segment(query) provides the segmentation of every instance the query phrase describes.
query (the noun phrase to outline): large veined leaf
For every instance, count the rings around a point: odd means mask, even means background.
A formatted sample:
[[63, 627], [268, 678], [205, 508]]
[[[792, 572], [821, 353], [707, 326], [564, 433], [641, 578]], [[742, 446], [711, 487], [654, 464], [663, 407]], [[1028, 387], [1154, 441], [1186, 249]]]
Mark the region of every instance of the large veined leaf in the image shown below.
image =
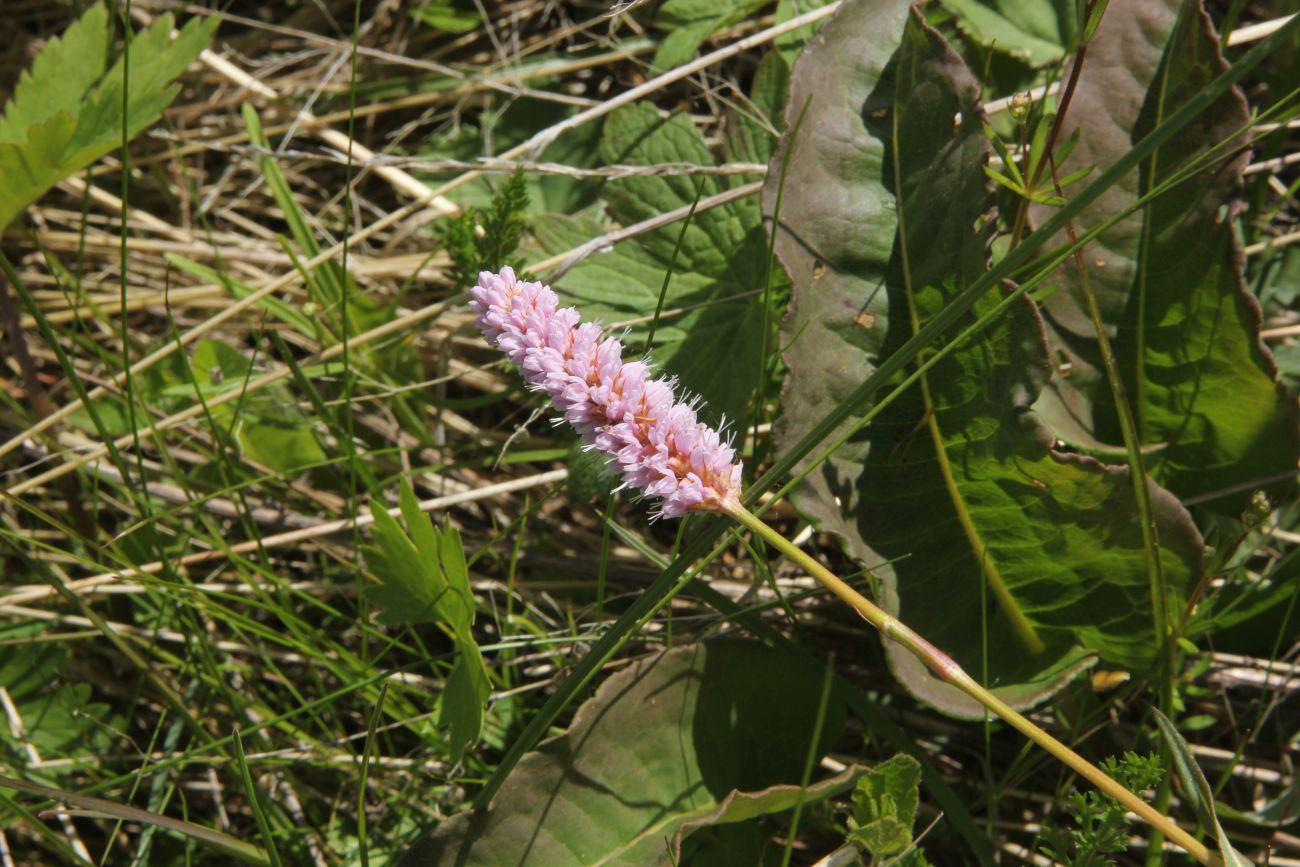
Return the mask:
[[[1226, 148], [1209, 164], [1109, 230], [1084, 250], [1087, 277], [1111, 336], [1142, 441], [1153, 446], [1149, 470], [1160, 483], [1184, 498], [1275, 476], [1294, 467], [1300, 450], [1295, 406], [1277, 382], [1275, 365], [1259, 337], [1261, 312], [1242, 281], [1242, 253], [1233, 233], [1233, 206], [1248, 153], [1232, 157]], [[1108, 168], [1165, 117], [1201, 91], [1225, 66], [1211, 22], [1197, 4], [1170, 0], [1116, 0], [1110, 4], [1088, 52], [1064, 128], [1080, 130], [1079, 143], [1060, 169], [1062, 176], [1088, 164]], [[1070, 261], [1060, 271], [1067, 288], [1044, 303], [1055, 351], [1069, 364], [1067, 375], [1056, 374], [1037, 408], [1051, 419], [1059, 435], [1083, 447], [1121, 449], [1122, 435], [1099, 357], [1095, 332], [1081, 297], [1076, 265]], [[1182, 174], [1199, 157], [1237, 137], [1250, 120], [1243, 97], [1235, 90], [1226, 93], [1194, 124], [1162, 146], [1140, 172], [1136, 170], [1086, 209], [1075, 227], [1080, 234], [1114, 216], [1150, 190]], [[1236, 512], [1248, 491], [1220, 503]]]
[[[1154, 660], [1150, 598], [1141, 532], [1128, 471], [1052, 451], [1053, 435], [1029, 408], [1050, 371], [1041, 321], [1028, 299], [1017, 299], [979, 335], [948, 356], [812, 473], [795, 502], [824, 528], [842, 535], [853, 554], [880, 577], [882, 602], [1015, 706], [1027, 706], [1050, 695], [1099, 655], [1112, 663], [1142, 670]], [[794, 305], [784, 327], [790, 376], [784, 395], [779, 442], [793, 443], [874, 368], [874, 362], [910, 337], [987, 268], [991, 199], [981, 170], [988, 157], [975, 78], [941, 38], [900, 2], [861, 0], [845, 6], [807, 49], [794, 69], [788, 120], [808, 106], [803, 128], [815, 131], [792, 142], [776, 249], [794, 283]], [[1169, 595], [1176, 605], [1199, 566], [1200, 538], [1186, 513], [1169, 493], [1153, 488]], [[894, 671], [915, 695], [951, 714], [977, 716], [981, 708], [935, 679], [907, 652], [885, 642]], [[772, 162], [765, 207], [773, 206], [783, 151]], [[976, 303], [972, 315], [986, 315], [1004, 299], [996, 292]]]
[[829, 744], [843, 721], [843, 706], [833, 699], [820, 734], [815, 727], [822, 685], [802, 662], [753, 640], [726, 639], [678, 648], [641, 661], [608, 678], [578, 710], [568, 732], [541, 745], [520, 762], [488, 810], [447, 820], [402, 858], [402, 866], [539, 864], [554, 867], [678, 864], [684, 833], [708, 823], [729, 823], [792, 808], [799, 797], [806, 803], [851, 787], [860, 771], [853, 769], [801, 794], [797, 786], [811, 737]]
[[59, 39], [51, 40], [20, 80], [0, 122], [0, 218], [0, 230], [51, 187], [120, 146], [124, 130], [129, 139], [154, 123], [180, 90], [173, 81], [206, 47], [220, 19], [193, 19], [172, 42], [173, 19], [170, 13], [160, 15], [151, 26], [132, 38], [127, 99], [122, 99], [126, 74], [122, 57], [107, 71], [110, 32], [107, 9], [96, 3]]
[[[612, 323], [637, 319], [628, 344], [636, 347], [657, 307], [666, 272], [673, 269], [663, 307], [667, 314], [655, 333], [654, 359], [679, 378], [686, 391], [702, 396], [701, 416], [714, 423], [724, 416], [742, 427], [759, 374], [764, 314], [761, 290], [766, 276], [766, 248], [757, 200], [745, 199], [693, 215], [674, 260], [681, 223], [662, 228], [588, 259], [556, 281], [557, 292], [589, 317]], [[688, 115], [678, 114], [663, 122], [652, 107], [632, 105], [614, 113], [607, 119], [600, 151], [607, 164], [687, 163], [712, 166], [716, 161]], [[679, 175], [658, 177], [626, 177], [609, 182], [602, 194], [613, 217], [626, 226], [693, 203], [700, 179]], [[565, 251], [599, 233], [594, 223], [554, 218], [536, 221], [533, 231], [548, 251]], [[712, 176], [702, 180], [705, 198], [744, 183], [734, 178]]]

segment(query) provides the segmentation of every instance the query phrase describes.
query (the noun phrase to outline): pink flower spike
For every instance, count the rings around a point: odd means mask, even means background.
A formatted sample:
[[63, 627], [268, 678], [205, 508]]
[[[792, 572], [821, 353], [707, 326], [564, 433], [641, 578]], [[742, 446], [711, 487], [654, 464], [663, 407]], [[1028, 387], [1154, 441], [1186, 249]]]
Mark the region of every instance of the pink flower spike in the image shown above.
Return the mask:
[[692, 406], [675, 400], [671, 379], [653, 379], [646, 363], [622, 361], [623, 344], [615, 337], [601, 337], [599, 326], [583, 322], [576, 308], [559, 308], [559, 297], [544, 283], [518, 280], [510, 266], [496, 274], [484, 271], [471, 291], [478, 326], [486, 338], [520, 368], [530, 389], [545, 391], [586, 443], [608, 456], [610, 466], [622, 476], [625, 485], [662, 499], [661, 515], [675, 518], [692, 511], [718, 511], [738, 506], [743, 466], [716, 430], [699, 421]]

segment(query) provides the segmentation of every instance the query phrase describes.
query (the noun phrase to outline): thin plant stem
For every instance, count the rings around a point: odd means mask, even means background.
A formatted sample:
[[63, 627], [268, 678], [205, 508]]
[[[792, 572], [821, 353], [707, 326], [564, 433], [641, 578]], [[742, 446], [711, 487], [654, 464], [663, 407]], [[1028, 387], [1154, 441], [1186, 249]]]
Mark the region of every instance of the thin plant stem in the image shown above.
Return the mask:
[[1199, 862], [1214, 867], [1223, 867], [1222, 859], [1170, 819], [982, 686], [953, 660], [901, 621], [861, 595], [852, 587], [742, 506], [734, 505], [724, 510], [728, 515], [783, 553], [856, 611], [883, 636], [900, 644], [925, 664], [927, 668], [943, 681], [969, 696], [1105, 793], [1111, 796], [1178, 845]]

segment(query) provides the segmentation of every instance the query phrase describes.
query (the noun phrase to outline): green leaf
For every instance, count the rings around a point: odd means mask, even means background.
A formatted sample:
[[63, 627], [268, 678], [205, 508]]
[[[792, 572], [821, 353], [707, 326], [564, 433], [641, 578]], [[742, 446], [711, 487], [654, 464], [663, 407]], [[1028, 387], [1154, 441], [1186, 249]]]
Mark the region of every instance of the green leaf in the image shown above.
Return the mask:
[[[827, 19], [823, 18], [813, 23], [788, 32], [777, 37], [774, 44], [784, 60], [787, 67], [792, 66], [805, 45], [811, 40]], [[774, 23], [779, 25], [796, 17], [828, 5], [834, 0], [778, 0]]]
[[1217, 818], [1212, 789], [1196, 761], [1187, 742], [1182, 738], [1173, 722], [1157, 709], [1152, 708], [1159, 731], [1170, 750], [1182, 789], [1183, 797], [1196, 814], [1203, 829], [1214, 837], [1226, 867], [1251, 867], [1251, 863], [1234, 849]]
[[[67, 655], [61, 647], [42, 644], [20, 644], [0, 648], [0, 683], [4, 684], [13, 703], [29, 744], [44, 756], [84, 757], [88, 762], [93, 761], [96, 751], [107, 748], [111, 741], [113, 730], [120, 724], [107, 704], [92, 701], [91, 685], [64, 681], [73, 672], [64, 670]], [[0, 726], [0, 742], [11, 757], [26, 755], [23, 744], [13, 733], [10, 725]], [[42, 766], [40, 774], [55, 774], [80, 770], [75, 762]]]
[[749, 106], [729, 110], [726, 117], [726, 149], [729, 160], [764, 163], [770, 159], [784, 122], [783, 115], [789, 83], [790, 68], [780, 53], [774, 51], [767, 54], [757, 68], [751, 90]]
[[476, 612], [460, 533], [448, 522], [440, 532], [422, 510], [410, 486], [403, 480], [398, 503], [409, 532], [409, 537], [379, 502], [371, 506], [374, 519], [373, 544], [362, 547], [368, 568], [381, 580], [381, 585], [367, 588], [364, 595], [380, 609], [378, 620], [385, 625], [435, 622], [454, 642], [457, 656], [440, 697], [438, 723], [448, 730], [450, 762], [458, 763], [466, 748], [477, 742], [482, 732], [486, 704], [491, 692], [491, 678], [471, 630]]
[[410, 487], [403, 481], [399, 506], [410, 533], [409, 538], [381, 503], [375, 503], [371, 510], [375, 522], [373, 544], [363, 547], [367, 565], [382, 583], [366, 589], [366, 596], [380, 609], [379, 621], [385, 625], [433, 622], [441, 624], [452, 638], [466, 639], [474, 620], [475, 608], [458, 531], [448, 523], [440, 534], [428, 516], [422, 512]]
[[[972, 314], [989, 317], [978, 338], [953, 351], [812, 473], [795, 503], [823, 527], [844, 537], [851, 553], [881, 578], [881, 602], [1015, 706], [1027, 707], [1050, 696], [1100, 655], [1112, 663], [1143, 671], [1155, 661], [1144, 550], [1128, 471], [1052, 450], [1053, 436], [1028, 408], [1049, 373], [1041, 323], [1028, 298], [1003, 299], [994, 292], [975, 303]], [[809, 49], [794, 70], [791, 113], [816, 92], [803, 125], [817, 133], [793, 145], [777, 250], [794, 282], [794, 305], [784, 327], [789, 373], [777, 435], [779, 448], [787, 448], [846, 397], [885, 358], [921, 330], [987, 269], [991, 197], [981, 170], [987, 155], [976, 82], [959, 58], [915, 16], [887, 73], [893, 47], [883, 34], [902, 31], [906, 6], [876, 1], [844, 6], [821, 44]], [[1168, 493], [1153, 490], [1169, 588], [1176, 606], [1200, 567], [1200, 539], [1189, 516]], [[982, 708], [936, 678], [912, 654], [886, 641], [891, 667], [913, 694], [949, 714], [979, 718]]]
[[440, 697], [438, 724], [448, 731], [448, 762], [454, 766], [459, 763], [466, 749], [478, 742], [483, 730], [486, 705], [491, 693], [491, 681], [479, 648], [473, 638], [456, 641], [457, 657]]
[[106, 72], [109, 41], [108, 13], [101, 4], [94, 5], [61, 38], [50, 41], [21, 80], [0, 124], [0, 175], [6, 179], [0, 191], [0, 230], [60, 181], [122, 145], [123, 130], [130, 139], [154, 123], [180, 90], [172, 81], [205, 49], [218, 25], [218, 17], [195, 18], [172, 40], [173, 19], [170, 14], [161, 15], [147, 29], [132, 38], [129, 92], [123, 100], [124, 61], [122, 57]]
[[[441, 864], [490, 865], [533, 863], [556, 867], [572, 865], [647, 865], [679, 863], [682, 838], [705, 823], [734, 821], [791, 808], [800, 796], [797, 788], [811, 737], [829, 744], [843, 721], [843, 704], [833, 700], [823, 732], [814, 731], [821, 686], [801, 662], [753, 640], [725, 639], [657, 653], [610, 676], [578, 710], [568, 731], [523, 757], [489, 809], [447, 819], [400, 860], [404, 867]], [[856, 769], [803, 794], [804, 803], [851, 786]]]
[[858, 783], [853, 799], [854, 808], [850, 840], [878, 857], [896, 855], [904, 851], [912, 844], [914, 820], [919, 803], [920, 763], [910, 755], [899, 754], [871, 769]]
[[435, 30], [453, 34], [465, 33], [475, 29], [482, 22], [477, 6], [469, 0], [427, 0], [409, 12], [413, 17]]
[[1073, 42], [1077, 21], [1074, 0], [943, 0], [943, 5], [956, 14], [958, 27], [967, 35], [981, 44], [1021, 59], [1033, 66], [1043, 66], [1060, 61]]
[[[655, 361], [679, 379], [684, 389], [704, 399], [699, 414], [711, 424], [724, 417], [743, 428], [760, 372], [764, 299], [754, 291], [764, 287], [766, 250], [757, 200], [745, 199], [695, 214], [686, 230], [670, 281], [653, 351]], [[627, 343], [636, 347], [654, 313], [682, 226], [678, 224], [660, 229], [588, 259], [554, 282], [558, 293], [589, 317], [609, 323], [643, 319], [632, 331]], [[659, 163], [717, 164], [702, 137], [686, 114], [677, 114], [663, 122], [649, 105], [634, 105], [616, 111], [606, 121], [601, 153], [606, 163], [644, 165]], [[603, 194], [612, 215], [621, 225], [629, 225], [693, 203], [700, 180], [690, 176], [626, 177], [609, 182]], [[546, 250], [559, 253], [604, 231], [592, 222], [556, 218], [536, 221], [534, 232]], [[744, 183], [734, 178], [705, 177], [703, 196], [708, 197]], [[695, 308], [679, 316], [674, 311], [682, 308]]]
[[[1238, 156], [1223, 161], [1224, 154], [1107, 231], [1085, 249], [1083, 259], [1114, 348], [1142, 442], [1164, 446], [1147, 467], [1155, 479], [1181, 497], [1197, 496], [1293, 469], [1300, 454], [1296, 406], [1279, 385], [1273, 360], [1260, 338], [1260, 310], [1242, 279], [1242, 254], [1232, 226], [1247, 153]], [[1063, 175], [1085, 166], [1110, 167], [1168, 115], [1198, 96], [1225, 67], [1210, 20], [1193, 4], [1148, 1], [1110, 7], [1090, 47], [1065, 127], [1080, 127], [1079, 144], [1061, 169]], [[1060, 273], [1069, 291], [1057, 292], [1044, 303], [1054, 350], [1072, 362], [1068, 377], [1057, 374], [1035, 407], [1067, 441], [1121, 443], [1122, 436], [1072, 261]], [[1216, 146], [1241, 143], [1234, 138], [1250, 121], [1244, 98], [1235, 89], [1220, 96], [1195, 125], [1171, 139], [1082, 214], [1076, 228], [1078, 235], [1119, 213], [1154, 188], [1173, 180]], [[1213, 502], [1231, 514], [1240, 511], [1250, 491]], [[1038, 219], [1050, 212], [1034, 209]]]
[[[283, 387], [273, 387], [245, 397], [238, 405], [227, 403], [211, 409], [213, 419], [219, 424], [233, 429], [243, 453], [249, 458], [284, 473], [292, 473], [327, 460], [316, 434], [315, 421], [300, 410], [291, 392]], [[207, 397], [233, 390], [242, 390], [253, 372], [252, 362], [234, 347], [221, 341], [204, 339], [195, 345], [191, 366], [193, 378]], [[160, 396], [177, 397], [179, 406], [189, 406], [195, 401], [194, 386], [187, 380], [180, 380], [160, 390]]]
[[768, 0], [668, 0], [659, 9], [655, 22], [656, 26], [668, 33], [656, 52], [654, 66], [663, 71], [683, 64], [692, 59], [701, 44], [715, 32], [743, 20], [765, 4]]
[[84, 96], [101, 77], [107, 67], [110, 37], [107, 8], [102, 4], [94, 4], [61, 35], [51, 38], [34, 60], [31, 69], [22, 73], [0, 121], [0, 142], [22, 145], [30, 128], [61, 113], [74, 117], [78, 114]]

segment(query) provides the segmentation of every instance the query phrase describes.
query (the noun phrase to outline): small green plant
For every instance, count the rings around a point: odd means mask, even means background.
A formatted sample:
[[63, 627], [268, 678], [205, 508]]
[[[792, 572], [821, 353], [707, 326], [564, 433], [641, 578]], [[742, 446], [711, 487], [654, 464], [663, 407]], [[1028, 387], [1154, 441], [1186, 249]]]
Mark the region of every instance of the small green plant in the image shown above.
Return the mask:
[[[1106, 855], [1123, 851], [1127, 848], [1129, 835], [1126, 808], [1111, 796], [1098, 791], [1076, 792], [1069, 794], [1066, 809], [1072, 820], [1071, 826], [1064, 828], [1044, 824], [1039, 851], [1057, 863], [1071, 867], [1099, 867], [1116, 863]], [[1101, 764], [1104, 770], [1131, 791], [1138, 793], [1157, 786], [1164, 775], [1158, 755], [1143, 756], [1130, 751], [1118, 760], [1111, 756]]]
[[445, 242], [447, 252], [453, 263], [452, 284], [459, 287], [468, 287], [476, 282], [481, 271], [497, 270], [506, 265], [519, 265], [514, 256], [525, 226], [525, 216], [529, 203], [526, 178], [521, 167], [515, 171], [493, 198], [491, 206], [482, 214], [471, 208], [451, 220], [447, 226]]
[[928, 863], [914, 841], [913, 826], [919, 803], [920, 764], [911, 755], [899, 754], [876, 766], [858, 781], [852, 800], [852, 814], [848, 821], [849, 827], [848, 841], [872, 856], [872, 863], [906, 864], [910, 867], [920, 867]]

